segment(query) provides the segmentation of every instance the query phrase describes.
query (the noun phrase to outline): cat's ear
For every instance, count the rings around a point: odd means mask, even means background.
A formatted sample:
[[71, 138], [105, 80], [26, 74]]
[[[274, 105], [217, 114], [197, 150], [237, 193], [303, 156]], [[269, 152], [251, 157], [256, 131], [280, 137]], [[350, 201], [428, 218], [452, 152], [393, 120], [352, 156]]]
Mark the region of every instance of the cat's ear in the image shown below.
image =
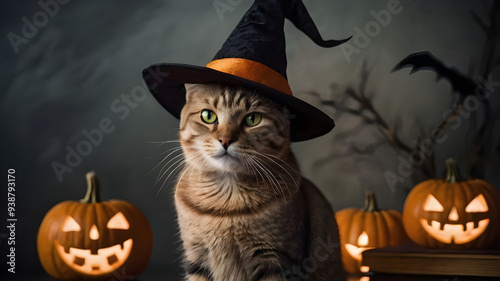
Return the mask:
[[186, 101], [187, 103], [191, 102], [191, 98], [194, 92], [196, 92], [200, 85], [201, 84], [185, 84], [186, 94]]

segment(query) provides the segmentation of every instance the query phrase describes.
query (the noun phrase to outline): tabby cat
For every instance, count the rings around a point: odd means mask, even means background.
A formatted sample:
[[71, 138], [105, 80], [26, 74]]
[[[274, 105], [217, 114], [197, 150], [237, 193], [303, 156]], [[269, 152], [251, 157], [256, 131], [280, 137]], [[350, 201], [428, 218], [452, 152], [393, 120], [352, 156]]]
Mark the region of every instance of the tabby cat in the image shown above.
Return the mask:
[[175, 202], [185, 256], [186, 280], [193, 281], [320, 280], [344, 280], [341, 262], [337, 227], [333, 211], [329, 203], [315, 185], [301, 176], [298, 165], [290, 147], [290, 124], [286, 109], [248, 89], [211, 84], [186, 84], [186, 103], [181, 113], [180, 140], [186, 163], [180, 174], [175, 193]]

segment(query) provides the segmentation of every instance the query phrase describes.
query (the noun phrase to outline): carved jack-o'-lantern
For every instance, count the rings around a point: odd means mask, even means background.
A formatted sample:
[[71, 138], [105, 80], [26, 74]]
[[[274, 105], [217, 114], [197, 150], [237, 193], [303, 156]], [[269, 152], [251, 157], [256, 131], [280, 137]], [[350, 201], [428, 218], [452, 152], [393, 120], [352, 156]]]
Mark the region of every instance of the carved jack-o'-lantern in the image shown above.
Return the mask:
[[344, 247], [347, 251], [347, 252], [351, 257], [360, 262], [362, 261], [362, 253], [367, 250], [375, 248], [373, 247], [369, 247], [369, 237], [366, 231], [363, 231], [359, 236], [356, 244], [346, 243]]
[[437, 179], [427, 180], [415, 186], [406, 199], [403, 215], [403, 223], [409, 237], [416, 243], [425, 247], [462, 249], [491, 247], [500, 241], [500, 209], [497, 205], [500, 201], [500, 192], [484, 180], [477, 179], [461, 181], [456, 163], [453, 159], [448, 159], [446, 163], [447, 167], [447, 180]]
[[362, 254], [364, 251], [378, 247], [392, 246], [399, 245], [409, 240], [404, 231], [401, 220], [401, 214], [394, 210], [379, 210], [376, 204], [375, 198], [372, 192], [367, 191], [365, 205], [364, 209], [358, 209], [352, 208], [342, 210], [336, 213], [336, 217], [339, 229], [342, 251], [342, 258], [345, 270], [352, 273], [366, 272], [369, 269], [361, 266], [362, 258]]
[[94, 172], [87, 173], [88, 189], [86, 197], [79, 201], [65, 201], [53, 207], [46, 215], [39, 229], [37, 243], [40, 261], [47, 272], [54, 277], [61, 280], [109, 280], [115, 271], [122, 275], [135, 276], [144, 270], [149, 260], [152, 249], [152, 232], [149, 224], [143, 214], [130, 203], [119, 200], [100, 202], [98, 192], [98, 184]]

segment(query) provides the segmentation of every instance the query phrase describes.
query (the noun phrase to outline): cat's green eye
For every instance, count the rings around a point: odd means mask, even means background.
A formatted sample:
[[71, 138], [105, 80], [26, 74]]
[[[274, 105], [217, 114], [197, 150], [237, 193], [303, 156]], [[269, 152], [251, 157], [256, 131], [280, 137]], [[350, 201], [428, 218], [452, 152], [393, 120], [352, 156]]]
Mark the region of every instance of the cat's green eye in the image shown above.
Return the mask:
[[216, 113], [210, 110], [207, 109], [203, 109], [201, 113], [201, 117], [202, 121], [208, 124], [212, 124], [216, 122], [217, 121], [217, 117]]
[[261, 122], [262, 118], [262, 114], [258, 113], [250, 113], [252, 114], [248, 114], [245, 118], [245, 124], [251, 127], [258, 125]]

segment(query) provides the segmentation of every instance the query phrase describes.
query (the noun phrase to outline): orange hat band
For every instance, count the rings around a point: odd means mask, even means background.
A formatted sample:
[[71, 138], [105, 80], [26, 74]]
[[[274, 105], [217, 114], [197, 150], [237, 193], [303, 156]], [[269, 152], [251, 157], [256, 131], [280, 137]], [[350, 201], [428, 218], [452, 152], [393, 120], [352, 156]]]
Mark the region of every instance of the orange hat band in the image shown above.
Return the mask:
[[206, 67], [229, 74], [233, 75], [262, 84], [274, 89], [293, 96], [293, 95], [287, 80], [280, 74], [264, 64], [246, 59], [238, 58], [224, 58], [222, 59], [214, 60], [207, 64]]

